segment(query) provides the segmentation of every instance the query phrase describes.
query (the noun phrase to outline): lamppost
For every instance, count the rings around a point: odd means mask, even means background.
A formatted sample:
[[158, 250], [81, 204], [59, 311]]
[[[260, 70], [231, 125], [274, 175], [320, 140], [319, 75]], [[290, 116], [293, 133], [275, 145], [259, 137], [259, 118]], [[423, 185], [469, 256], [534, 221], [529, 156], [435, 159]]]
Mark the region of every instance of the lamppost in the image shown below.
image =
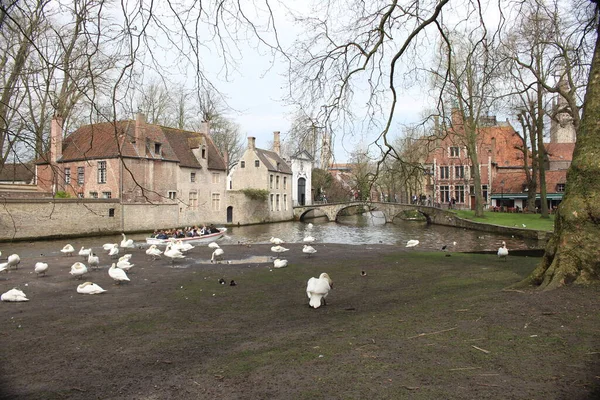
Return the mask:
[[503, 194], [504, 182], [505, 184], [504, 180], [502, 180], [500, 181], [501, 191], [501, 211], [503, 206], [504, 208], [503, 196]]

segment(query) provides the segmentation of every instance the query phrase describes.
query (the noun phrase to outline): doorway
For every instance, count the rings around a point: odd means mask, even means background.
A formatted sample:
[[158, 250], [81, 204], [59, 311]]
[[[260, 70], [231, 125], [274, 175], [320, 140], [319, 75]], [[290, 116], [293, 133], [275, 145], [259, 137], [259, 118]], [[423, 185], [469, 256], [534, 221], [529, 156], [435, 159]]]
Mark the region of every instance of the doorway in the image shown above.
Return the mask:
[[228, 206], [226, 212], [227, 210], [227, 223], [232, 223], [233, 221], [233, 208], [232, 206]]
[[298, 192], [298, 202], [301, 206], [305, 205], [306, 199], [306, 192], [305, 194], [306, 188], [306, 179], [304, 178], [300, 178], [299, 177], [297, 186]]

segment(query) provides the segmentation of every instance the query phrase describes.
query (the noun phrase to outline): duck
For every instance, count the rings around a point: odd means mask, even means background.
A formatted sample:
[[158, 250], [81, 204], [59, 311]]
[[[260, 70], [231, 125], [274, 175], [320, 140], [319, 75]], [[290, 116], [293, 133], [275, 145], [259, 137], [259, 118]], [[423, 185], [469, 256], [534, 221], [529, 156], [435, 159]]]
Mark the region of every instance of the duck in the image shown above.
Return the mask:
[[18, 289], [14, 288], [4, 293], [0, 296], [0, 300], [2, 301], [11, 302], [20, 302], [29, 301], [26, 296], [24, 292]]
[[231, 280], [229, 285], [231, 286], [235, 286], [238, 284], [234, 281], [236, 280]]
[[99, 265], [99, 258], [100, 257], [96, 256], [92, 251], [89, 255], [87, 260], [90, 267], [91, 268], [97, 268]]
[[118, 284], [123, 281], [130, 281], [125, 271], [119, 268], [117, 268], [115, 263], [112, 263], [112, 266], [110, 267], [108, 272], [110, 277]]
[[20, 258], [18, 254], [13, 254], [9, 256], [7, 260], [7, 267], [9, 270], [12, 266], [13, 267], [16, 269], [18, 269], [18, 265], [20, 262]]
[[304, 245], [303, 248], [302, 252], [308, 255], [306, 256], [309, 256], [317, 252], [317, 250], [311, 246], [307, 245]]
[[222, 278], [220, 278], [218, 281], [219, 284], [223, 285], [227, 282]]
[[90, 282], [86, 282], [79, 285], [78, 285], [77, 289], [77, 293], [84, 294], [100, 294], [106, 292], [106, 290], [102, 288], [98, 285], [94, 283]]
[[276, 245], [279, 245], [285, 243], [282, 239], [274, 237], [271, 237], [270, 242]]
[[311, 243], [315, 241], [315, 238], [314, 237], [309, 235], [310, 236], [306, 236], [303, 240], [303, 242], [307, 243]]
[[132, 248], [134, 247], [133, 240], [131, 239], [127, 239], [125, 234], [123, 233], [121, 234], [123, 238], [120, 244], [120, 247], [125, 248]]
[[274, 268], [283, 268], [287, 267], [288, 263], [288, 260], [284, 259], [275, 259], [274, 262]]
[[502, 241], [502, 247], [498, 248], [497, 254], [499, 258], [503, 258], [505, 262], [509, 252], [506, 246], [506, 245], [505, 241]]
[[65, 255], [70, 256], [75, 252], [74, 248], [71, 244], [67, 244], [59, 251]]
[[122, 261], [118, 261], [116, 265], [117, 267], [127, 272], [133, 267], [134, 267], [135, 264], [130, 264], [128, 260], [124, 260]]
[[186, 257], [178, 250], [171, 247], [171, 244], [168, 244], [163, 254], [167, 257], [171, 258], [171, 262], [173, 263], [175, 259], [184, 258]]
[[415, 247], [419, 244], [419, 240], [409, 240], [406, 245], [405, 247]]
[[318, 308], [322, 305], [326, 305], [325, 299], [333, 286], [333, 282], [327, 273], [322, 273], [318, 278], [312, 277], [308, 280], [307, 285], [306, 292], [309, 299], [309, 306], [312, 308]]
[[163, 252], [155, 245], [152, 245], [146, 250], [146, 254], [152, 257], [152, 260], [155, 260], [156, 258], [160, 258], [160, 257]]
[[118, 257], [119, 252], [119, 248], [116, 246], [115, 246], [109, 250], [109, 256], [113, 259]]
[[91, 253], [91, 248], [86, 249], [82, 246], [78, 254], [84, 258], [87, 258]]
[[215, 242], [212, 242], [208, 244], [208, 247], [212, 249], [217, 249], [221, 247]]
[[213, 250], [213, 252], [211, 258], [211, 262], [214, 263], [215, 261], [219, 261], [222, 260], [224, 254], [224, 250], [220, 248]]
[[48, 263], [42, 262], [37, 262], [35, 265], [34, 270], [37, 275], [42, 274], [45, 276], [48, 269]]
[[77, 276], [79, 280], [80, 279], [81, 279], [83, 275], [87, 273], [88, 271], [87, 267], [83, 263], [79, 262], [75, 262], [71, 267], [70, 274], [73, 276]]
[[289, 251], [289, 249], [287, 248], [285, 248], [279, 245], [271, 247], [271, 250], [272, 252], [281, 253]]

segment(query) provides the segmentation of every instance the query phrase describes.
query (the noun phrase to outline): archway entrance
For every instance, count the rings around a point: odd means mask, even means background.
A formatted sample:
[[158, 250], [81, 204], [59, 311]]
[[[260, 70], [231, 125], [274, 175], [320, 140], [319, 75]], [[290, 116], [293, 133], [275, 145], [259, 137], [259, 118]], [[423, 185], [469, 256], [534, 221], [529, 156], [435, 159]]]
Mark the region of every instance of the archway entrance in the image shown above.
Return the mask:
[[298, 192], [298, 204], [303, 206], [306, 202], [306, 179], [304, 178], [300, 178], [299, 177], [297, 186]]
[[233, 221], [233, 208], [232, 206], [228, 206], [227, 209], [227, 223], [232, 223]]

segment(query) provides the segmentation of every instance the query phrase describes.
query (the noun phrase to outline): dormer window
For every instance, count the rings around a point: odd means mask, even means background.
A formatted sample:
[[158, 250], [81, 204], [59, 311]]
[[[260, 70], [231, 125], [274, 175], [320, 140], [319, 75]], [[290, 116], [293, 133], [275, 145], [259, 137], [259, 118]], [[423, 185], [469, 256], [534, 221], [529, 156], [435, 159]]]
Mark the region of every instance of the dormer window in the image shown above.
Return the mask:
[[201, 154], [202, 159], [206, 159], [206, 148], [207, 147], [203, 146], [202, 145]]
[[280, 162], [277, 162], [277, 166], [276, 166], [278, 171], [280, 171]]
[[161, 143], [155, 143], [154, 146], [154, 154], [157, 155], [161, 155]]

